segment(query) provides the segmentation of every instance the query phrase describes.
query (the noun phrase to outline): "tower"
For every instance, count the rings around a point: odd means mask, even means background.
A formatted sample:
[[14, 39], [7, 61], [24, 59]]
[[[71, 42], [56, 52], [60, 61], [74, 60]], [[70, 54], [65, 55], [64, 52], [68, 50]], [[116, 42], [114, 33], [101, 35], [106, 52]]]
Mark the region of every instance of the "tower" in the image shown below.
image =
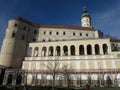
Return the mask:
[[25, 44], [26, 46], [26, 33], [25, 26], [23, 29], [21, 26], [22, 23], [15, 19], [10, 19], [12, 20], [9, 20], [7, 29], [6, 30], [2, 45], [1, 49], [0, 58], [0, 65], [3, 66], [7, 67], [20, 68], [21, 66], [22, 60], [24, 59], [26, 47]]
[[87, 11], [86, 7], [84, 5], [83, 9], [83, 13], [81, 19], [81, 23], [82, 27], [90, 27], [91, 25], [91, 18]]

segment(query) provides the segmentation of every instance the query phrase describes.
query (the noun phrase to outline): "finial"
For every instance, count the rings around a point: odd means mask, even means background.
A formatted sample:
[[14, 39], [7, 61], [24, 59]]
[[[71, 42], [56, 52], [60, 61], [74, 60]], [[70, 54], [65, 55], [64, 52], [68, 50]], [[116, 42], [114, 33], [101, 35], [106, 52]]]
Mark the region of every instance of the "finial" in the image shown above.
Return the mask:
[[89, 15], [85, 6], [83, 6], [83, 12], [82, 17], [86, 16], [90, 16]]

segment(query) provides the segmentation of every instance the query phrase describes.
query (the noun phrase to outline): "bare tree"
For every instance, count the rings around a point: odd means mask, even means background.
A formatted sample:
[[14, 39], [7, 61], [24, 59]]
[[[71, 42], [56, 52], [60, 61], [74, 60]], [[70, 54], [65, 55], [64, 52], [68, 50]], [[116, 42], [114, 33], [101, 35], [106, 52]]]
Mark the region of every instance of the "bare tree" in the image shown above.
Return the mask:
[[47, 61], [47, 65], [45, 62], [43, 66], [46, 67], [46, 71], [47, 73], [52, 75], [52, 80], [53, 78], [52, 85], [52, 90], [54, 90], [55, 86], [55, 81], [58, 73], [61, 71], [60, 66], [59, 58], [57, 57], [54, 58]]
[[62, 73], [67, 84], [67, 87], [70, 87], [72, 85], [71, 74], [73, 71], [72, 67], [69, 67], [69, 65], [64, 65], [62, 68], [62, 72], [64, 73]]

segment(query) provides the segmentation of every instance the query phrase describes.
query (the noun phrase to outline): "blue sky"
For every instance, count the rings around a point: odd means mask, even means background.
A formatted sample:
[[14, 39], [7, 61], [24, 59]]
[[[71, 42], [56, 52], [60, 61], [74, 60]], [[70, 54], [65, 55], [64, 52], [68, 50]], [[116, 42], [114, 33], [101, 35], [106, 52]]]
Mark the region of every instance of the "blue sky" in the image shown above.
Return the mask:
[[85, 5], [87, 8], [90, 15], [92, 19], [92, 26], [100, 30], [106, 34], [110, 34], [115, 37], [120, 38], [120, 34], [119, 36], [120, 30], [120, 0], [0, 0], [0, 45], [1, 45], [4, 34], [5, 31], [7, 27], [7, 23], [9, 19], [14, 18], [18, 16], [20, 16], [32, 22], [38, 23], [41, 24], [53, 24], [68, 25], [72, 25], [79, 26], [81, 25], [80, 20], [82, 13], [82, 7]]

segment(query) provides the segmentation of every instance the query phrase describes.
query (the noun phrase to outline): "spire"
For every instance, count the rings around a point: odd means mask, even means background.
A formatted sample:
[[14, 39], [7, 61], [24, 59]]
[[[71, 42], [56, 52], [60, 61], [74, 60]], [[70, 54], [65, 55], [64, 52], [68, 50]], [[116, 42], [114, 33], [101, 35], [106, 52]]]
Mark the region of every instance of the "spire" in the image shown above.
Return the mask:
[[83, 7], [83, 11], [81, 19], [81, 25], [84, 27], [91, 27], [91, 19], [90, 15], [89, 15], [87, 10], [85, 6]]
[[83, 12], [82, 17], [87, 16], [89, 16], [88, 12], [85, 6], [83, 8]]

